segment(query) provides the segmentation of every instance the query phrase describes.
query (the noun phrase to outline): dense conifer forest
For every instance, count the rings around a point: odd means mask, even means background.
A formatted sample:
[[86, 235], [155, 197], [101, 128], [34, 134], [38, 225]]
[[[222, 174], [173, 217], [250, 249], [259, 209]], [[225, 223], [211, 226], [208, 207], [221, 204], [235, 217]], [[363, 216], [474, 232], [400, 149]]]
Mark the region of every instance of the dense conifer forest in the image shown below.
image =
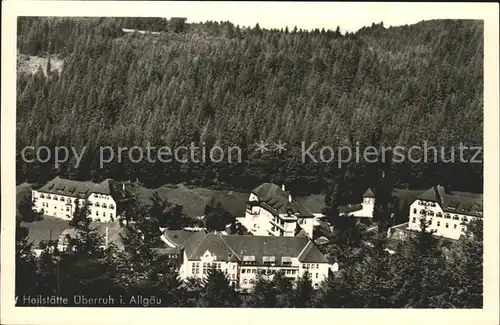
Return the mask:
[[[348, 180], [352, 193], [359, 195], [375, 181], [368, 163], [353, 163], [338, 169], [336, 163], [300, 163], [301, 141], [335, 147], [345, 145], [406, 146], [427, 144], [458, 147], [460, 141], [467, 145], [483, 145], [483, 26], [481, 21], [459, 20], [424, 21], [414, 25], [386, 28], [382, 22], [345, 35], [338, 30], [262, 29], [258, 24], [251, 28], [236, 26], [229, 22], [211, 22], [173, 26], [165, 19], [143, 18], [71, 18], [23, 17], [18, 20], [18, 66], [28, 55], [63, 60], [62, 70], [52, 69], [50, 60], [35, 73], [17, 73], [17, 152], [26, 146], [70, 146], [87, 148], [81, 165], [74, 169], [74, 159], [55, 170], [52, 163], [24, 163], [18, 154], [17, 181], [44, 182], [56, 175], [83, 180], [99, 180], [109, 176], [118, 180], [138, 180], [147, 186], [184, 182], [205, 186], [221, 186], [249, 189], [264, 181], [285, 182], [292, 191], [304, 193], [323, 192], [333, 180], [339, 177]], [[110, 163], [99, 169], [99, 146], [187, 146], [190, 142], [241, 147], [243, 154], [243, 163], [130, 163], [125, 156], [122, 164]], [[424, 188], [440, 183], [456, 190], [482, 192], [482, 164], [441, 164], [404, 162], [390, 165], [396, 187]], [[272, 152], [261, 154], [255, 150], [254, 143], [261, 140], [285, 141], [289, 150], [280, 154]], [[160, 33], [124, 33], [121, 28], [138, 29]]]

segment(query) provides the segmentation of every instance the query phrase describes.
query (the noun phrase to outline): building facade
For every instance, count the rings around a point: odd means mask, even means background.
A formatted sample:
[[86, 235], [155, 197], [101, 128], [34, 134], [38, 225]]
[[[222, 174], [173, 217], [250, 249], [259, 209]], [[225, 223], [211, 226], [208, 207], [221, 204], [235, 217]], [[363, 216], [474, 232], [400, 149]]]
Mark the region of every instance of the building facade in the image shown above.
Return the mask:
[[131, 199], [131, 197], [124, 188], [124, 184], [121, 186], [113, 180], [107, 179], [98, 184], [87, 182], [82, 182], [64, 179], [57, 177], [40, 188], [32, 191], [33, 209], [37, 212], [50, 216], [62, 219], [71, 220], [75, 211], [77, 204], [80, 208], [87, 203], [90, 211], [89, 217], [95, 221], [110, 222], [114, 221], [121, 212], [125, 203]]
[[290, 193], [286, 191], [284, 185], [281, 187], [275, 184], [269, 183], [264, 183], [251, 191], [248, 201], [244, 217], [236, 218], [251, 233], [258, 236], [296, 236], [300, 233], [312, 239], [313, 235], [314, 215], [293, 199]]
[[271, 278], [275, 272], [281, 271], [288, 278], [295, 280], [307, 272], [309, 273], [313, 286], [318, 287], [328, 276], [330, 270], [336, 270], [336, 266], [331, 265], [315, 244], [307, 237], [257, 236], [247, 236], [225, 235], [201, 232], [189, 232], [182, 230], [173, 231], [165, 229], [161, 239], [171, 247], [179, 249], [182, 257], [182, 264], [179, 272], [181, 279], [185, 280], [189, 278], [203, 278], [207, 276], [209, 270], [213, 267], [225, 273], [232, 284], [241, 289], [251, 289], [256, 281], [258, 273], [262, 272]]
[[420, 195], [410, 206], [409, 221], [408, 228], [416, 231], [420, 230], [420, 222], [423, 217], [429, 224], [429, 230], [435, 231], [435, 235], [457, 240], [467, 229], [467, 224], [472, 221], [478, 219], [482, 219], [483, 211], [482, 195], [478, 194], [458, 192], [446, 192], [443, 186], [438, 185], [431, 188]]

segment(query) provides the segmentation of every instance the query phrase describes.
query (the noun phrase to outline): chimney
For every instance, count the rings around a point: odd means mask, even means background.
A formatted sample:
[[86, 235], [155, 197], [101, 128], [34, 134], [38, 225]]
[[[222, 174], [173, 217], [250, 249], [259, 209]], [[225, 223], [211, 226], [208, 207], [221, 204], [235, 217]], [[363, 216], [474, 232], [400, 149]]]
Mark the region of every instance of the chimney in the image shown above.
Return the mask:
[[126, 183], [122, 182], [122, 190], [125, 191], [125, 184]]
[[288, 198], [288, 199], [291, 204], [292, 200], [292, 197], [289, 193]]
[[108, 247], [109, 235], [109, 228], [107, 225], [105, 233], [105, 245], [106, 249]]
[[286, 189], [285, 188], [285, 184], [282, 184], [282, 190], [285, 191]]

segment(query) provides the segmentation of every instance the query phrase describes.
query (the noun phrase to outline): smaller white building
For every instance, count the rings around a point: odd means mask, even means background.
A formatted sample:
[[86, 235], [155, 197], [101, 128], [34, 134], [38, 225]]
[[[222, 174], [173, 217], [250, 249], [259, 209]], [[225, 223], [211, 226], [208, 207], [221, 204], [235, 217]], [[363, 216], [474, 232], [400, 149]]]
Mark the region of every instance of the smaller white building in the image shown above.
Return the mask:
[[478, 194], [459, 192], [446, 192], [443, 186], [438, 185], [429, 189], [416, 198], [410, 207], [408, 228], [416, 231], [420, 230], [420, 222], [423, 217], [428, 222], [430, 231], [435, 231], [435, 235], [457, 240], [467, 229], [467, 224], [473, 220], [482, 219], [483, 211], [482, 195]]
[[284, 185], [281, 187], [272, 183], [264, 183], [251, 191], [247, 204], [247, 208], [244, 216], [237, 219], [248, 231], [255, 235], [262, 236], [296, 236], [300, 234], [313, 238], [314, 215], [293, 199], [290, 193], [286, 191]]
[[354, 205], [342, 206], [339, 209], [339, 213], [343, 215], [352, 217], [372, 219], [373, 215], [375, 200], [375, 196], [372, 190], [369, 187], [365, 192], [362, 197], [363, 197], [362, 203]]

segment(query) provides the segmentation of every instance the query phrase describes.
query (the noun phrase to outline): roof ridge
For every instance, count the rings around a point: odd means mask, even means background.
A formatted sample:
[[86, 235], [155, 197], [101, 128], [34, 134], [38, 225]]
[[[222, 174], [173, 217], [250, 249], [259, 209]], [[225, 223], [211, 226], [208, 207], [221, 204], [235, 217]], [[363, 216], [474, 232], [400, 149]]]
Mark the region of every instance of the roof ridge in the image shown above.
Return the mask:
[[308, 238], [306, 237], [299, 237], [302, 238], [306, 238], [308, 242], [307, 243], [298, 255], [297, 258], [300, 262], [300, 259], [302, 255], [311, 242], [312, 241]]
[[205, 236], [204, 237], [199, 243], [191, 252], [190, 256], [188, 258], [192, 257], [194, 254], [201, 246], [207, 238], [210, 233], [205, 233]]
[[241, 258], [233, 249], [224, 239], [222, 234], [219, 234], [219, 236], [224, 243], [231, 251], [231, 253], [232, 251], [234, 255], [235, 254], [238, 259], [242, 259]]

